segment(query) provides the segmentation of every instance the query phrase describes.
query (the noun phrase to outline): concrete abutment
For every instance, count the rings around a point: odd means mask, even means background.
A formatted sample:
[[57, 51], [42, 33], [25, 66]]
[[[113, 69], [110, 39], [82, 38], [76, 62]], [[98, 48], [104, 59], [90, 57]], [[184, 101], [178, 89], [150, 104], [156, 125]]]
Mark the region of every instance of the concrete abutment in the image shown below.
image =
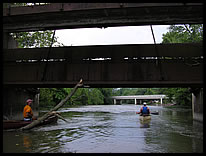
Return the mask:
[[200, 122], [203, 122], [203, 88], [194, 88], [196, 89], [192, 89], [192, 105], [193, 115], [193, 119]]

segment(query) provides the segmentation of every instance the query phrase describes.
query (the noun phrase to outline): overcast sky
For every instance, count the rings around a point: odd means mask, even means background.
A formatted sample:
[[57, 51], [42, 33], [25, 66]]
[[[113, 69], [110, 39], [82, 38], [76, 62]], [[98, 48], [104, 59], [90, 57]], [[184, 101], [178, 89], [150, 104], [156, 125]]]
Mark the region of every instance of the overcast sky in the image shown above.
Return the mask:
[[[68, 46], [91, 45], [101, 45], [122, 44], [154, 44], [154, 42], [150, 26], [126, 26], [124, 27], [110, 27], [103, 29], [105, 28], [91, 28], [73, 29], [57, 30], [55, 34], [58, 38], [59, 42], [64, 44], [64, 46]], [[152, 27], [154, 32], [156, 43], [161, 43], [162, 41], [162, 34], [167, 32], [169, 31], [168, 29], [169, 25], [153, 25]]]

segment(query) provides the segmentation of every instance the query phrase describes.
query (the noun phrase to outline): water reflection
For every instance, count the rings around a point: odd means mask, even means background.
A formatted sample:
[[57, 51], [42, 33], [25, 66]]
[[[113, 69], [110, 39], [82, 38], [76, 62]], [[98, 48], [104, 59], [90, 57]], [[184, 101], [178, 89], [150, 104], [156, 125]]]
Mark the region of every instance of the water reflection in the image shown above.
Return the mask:
[[140, 128], [150, 128], [150, 124], [151, 120], [147, 120], [147, 121], [140, 120]]
[[32, 140], [28, 134], [23, 134], [23, 145], [25, 148], [26, 153], [27, 152], [31, 152], [31, 150]]

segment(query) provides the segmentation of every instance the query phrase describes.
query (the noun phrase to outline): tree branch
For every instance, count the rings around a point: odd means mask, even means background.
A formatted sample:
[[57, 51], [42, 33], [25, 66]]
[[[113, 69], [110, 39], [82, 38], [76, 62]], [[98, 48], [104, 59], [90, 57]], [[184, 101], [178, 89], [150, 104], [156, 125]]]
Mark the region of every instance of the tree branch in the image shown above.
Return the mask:
[[67, 97], [64, 99], [56, 106], [47, 113], [38, 119], [33, 121], [33, 122], [28, 125], [25, 126], [17, 130], [27, 130], [32, 128], [36, 126], [46, 119], [50, 116], [51, 116], [51, 114], [52, 112], [57, 110], [61, 107], [71, 98], [78, 88], [79, 87], [81, 87], [83, 85], [82, 80], [82, 78], [76, 85]]

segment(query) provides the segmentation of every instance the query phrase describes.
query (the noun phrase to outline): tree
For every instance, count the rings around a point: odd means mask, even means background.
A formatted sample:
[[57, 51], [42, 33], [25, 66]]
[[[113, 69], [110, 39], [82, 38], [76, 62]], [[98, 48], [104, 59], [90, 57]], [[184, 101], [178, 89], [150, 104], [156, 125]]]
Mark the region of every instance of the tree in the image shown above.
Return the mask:
[[169, 28], [169, 33], [168, 31], [165, 35], [164, 33], [162, 38], [163, 39], [162, 43], [181, 43], [202, 42], [203, 40], [203, 24], [192, 25], [186, 24], [184, 25], [171, 25]]
[[143, 95], [154, 95], [154, 93], [153, 89], [149, 88], [147, 88], [145, 94]]
[[51, 89], [47, 88], [40, 88], [40, 95], [39, 99], [40, 107], [47, 107], [54, 106], [53, 98], [53, 94], [51, 93]]
[[90, 90], [90, 95], [92, 96], [89, 96], [91, 101], [91, 104], [104, 104], [104, 97], [100, 90], [98, 88], [94, 88]]
[[[11, 36], [16, 40], [18, 44], [18, 48], [29, 48], [36, 47], [34, 48], [46, 47], [50, 47], [52, 43], [55, 44], [55, 46], [64, 46], [63, 44], [57, 41], [58, 37], [54, 36], [53, 42], [52, 42], [52, 38], [54, 31], [52, 30], [47, 30], [45, 31], [40, 31], [30, 32], [26, 32], [10, 33]], [[23, 6], [25, 7], [33, 5], [44, 5], [48, 3], [2, 3], [4, 4], [3, 7], [5, 8], [14, 7]]]
[[[192, 25], [184, 24], [186, 25], [181, 25], [175, 26], [177, 25], [171, 25], [169, 28], [169, 32], [168, 32], [165, 34], [163, 34], [163, 39], [162, 43], [187, 43], [202, 42], [203, 40], [203, 24]], [[165, 90], [166, 95], [168, 96], [170, 101], [172, 100], [172, 97], [174, 97], [177, 104], [180, 105], [186, 105], [191, 106], [191, 94], [189, 90], [189, 88], [168, 88], [166, 92]]]
[[178, 105], [187, 106], [190, 104], [191, 104], [191, 93], [188, 88], [176, 88], [176, 90], [174, 94], [175, 98], [175, 102], [176, 101]]
[[59, 88], [40, 88], [40, 97], [39, 99], [40, 103], [40, 107], [52, 107], [54, 106], [67, 96], [71, 91], [71, 89]]
[[111, 88], [99, 88], [99, 89], [104, 97], [104, 104], [111, 104], [112, 103], [112, 99], [110, 98], [108, 98], [112, 96], [112, 93], [113, 89]]
[[52, 42], [52, 38], [54, 31], [50, 30], [45, 30], [47, 31], [41, 31], [29, 32], [25, 32], [11, 33], [12, 37], [16, 40], [18, 44], [18, 48], [37, 48], [46, 47], [50, 47], [52, 43], [54, 44], [56, 44], [56, 46], [63, 46], [63, 44], [57, 41], [58, 37], [54, 36], [53, 42]]

